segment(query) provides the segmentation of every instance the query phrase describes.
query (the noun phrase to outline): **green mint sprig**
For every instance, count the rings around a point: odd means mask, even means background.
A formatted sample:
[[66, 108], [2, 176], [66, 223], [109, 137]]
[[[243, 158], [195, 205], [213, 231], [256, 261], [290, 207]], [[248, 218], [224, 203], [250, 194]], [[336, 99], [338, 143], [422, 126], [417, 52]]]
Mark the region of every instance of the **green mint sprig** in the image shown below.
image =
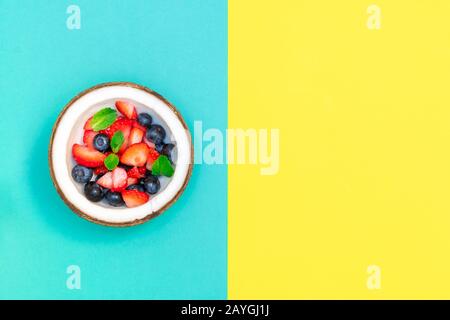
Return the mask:
[[113, 154], [110, 154], [105, 158], [104, 163], [105, 167], [109, 170], [113, 170], [118, 166], [119, 162], [119, 158], [116, 154], [112, 153]]
[[174, 169], [167, 156], [163, 155], [160, 155], [155, 161], [152, 166], [152, 174], [155, 175], [159, 176], [160, 175], [170, 177], [174, 174]]
[[115, 153], [116, 153], [119, 151], [125, 140], [123, 132], [120, 130], [119, 130], [115, 132], [112, 138], [110, 143], [112, 151]]
[[100, 110], [96, 113], [94, 115], [90, 123], [91, 123], [92, 129], [97, 132], [101, 130], [103, 130], [107, 128], [116, 121], [117, 117], [117, 114], [115, 110], [107, 107]]

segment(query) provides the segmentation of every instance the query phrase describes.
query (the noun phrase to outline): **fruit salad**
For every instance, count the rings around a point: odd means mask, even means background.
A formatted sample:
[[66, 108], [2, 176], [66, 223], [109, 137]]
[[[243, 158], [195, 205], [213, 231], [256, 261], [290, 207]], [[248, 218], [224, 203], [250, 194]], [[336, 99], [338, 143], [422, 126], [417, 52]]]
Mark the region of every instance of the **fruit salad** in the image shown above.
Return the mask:
[[166, 131], [161, 125], [154, 123], [152, 115], [148, 113], [138, 113], [134, 104], [128, 101], [119, 100], [114, 103], [116, 108], [106, 107], [93, 114], [84, 125], [83, 144], [73, 144], [72, 149], [72, 155], [76, 164], [72, 169], [71, 175], [74, 181], [84, 186], [83, 190], [87, 199], [93, 202], [103, 201], [112, 206], [117, 207], [125, 206], [130, 208], [139, 206], [148, 202], [152, 196], [158, 193], [161, 187], [160, 180], [161, 176], [171, 177], [175, 171], [172, 157], [175, 147], [173, 143], [166, 143]]

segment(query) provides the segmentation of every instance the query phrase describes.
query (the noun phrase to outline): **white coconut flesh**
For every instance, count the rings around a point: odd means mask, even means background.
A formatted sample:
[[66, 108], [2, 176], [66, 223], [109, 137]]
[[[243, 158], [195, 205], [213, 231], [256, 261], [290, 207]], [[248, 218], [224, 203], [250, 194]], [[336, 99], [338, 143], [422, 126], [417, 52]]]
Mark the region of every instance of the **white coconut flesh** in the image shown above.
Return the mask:
[[[55, 130], [51, 153], [54, 176], [61, 191], [69, 202], [85, 214], [96, 220], [114, 224], [128, 223], [145, 218], [149, 215], [159, 211], [172, 201], [183, 187], [189, 174], [191, 157], [191, 140], [190, 135], [179, 118], [171, 107], [161, 99], [150, 93], [137, 88], [120, 85], [115, 85], [95, 89], [77, 99], [66, 111], [61, 118], [58, 126]], [[83, 185], [75, 182], [71, 176], [71, 171], [75, 163], [72, 156], [72, 146], [76, 143], [83, 144], [83, 127], [86, 121], [97, 111], [107, 106], [114, 108], [115, 101], [123, 99], [132, 102], [136, 105], [138, 113], [147, 112], [154, 118], [153, 122], [162, 125], [166, 131], [166, 143], [170, 142], [175, 144], [173, 159], [175, 170], [173, 176], [169, 178], [165, 177], [160, 177], [161, 189], [157, 194], [153, 195], [147, 203], [134, 208], [118, 207], [112, 207], [103, 201], [95, 203], [88, 201], [83, 192]]]

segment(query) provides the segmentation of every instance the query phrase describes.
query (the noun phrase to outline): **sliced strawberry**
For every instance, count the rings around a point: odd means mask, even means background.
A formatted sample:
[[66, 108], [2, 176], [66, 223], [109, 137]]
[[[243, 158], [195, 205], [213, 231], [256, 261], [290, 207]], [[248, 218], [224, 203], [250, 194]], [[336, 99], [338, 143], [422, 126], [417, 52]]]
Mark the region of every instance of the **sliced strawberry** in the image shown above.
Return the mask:
[[102, 165], [106, 156], [106, 155], [96, 150], [93, 150], [88, 147], [77, 144], [74, 144], [72, 148], [72, 152], [74, 160], [79, 164], [87, 167], [94, 168], [98, 167]]
[[128, 173], [128, 177], [135, 178], [143, 178], [145, 175], [146, 171], [145, 167], [133, 167], [132, 169], [128, 170], [127, 175]]
[[148, 158], [151, 159], [152, 159], [153, 162], [158, 158], [160, 154], [153, 148], [150, 148], [149, 154]]
[[133, 168], [127, 171], [127, 173], [128, 177], [133, 178], [139, 178], [139, 174], [140, 175], [137, 167], [133, 167]]
[[[119, 155], [123, 154], [126, 149], [127, 149], [128, 145], [127, 139], [126, 137], [118, 153]], [[125, 134], [124, 135], [125, 137]]]
[[111, 189], [113, 192], [120, 191], [127, 187], [127, 182], [128, 177], [126, 172], [124, 168], [116, 167], [112, 172], [112, 185]]
[[95, 137], [98, 133], [94, 131], [90, 130], [86, 130], [84, 133], [83, 137], [83, 141], [87, 147], [88, 146], [91, 149], [95, 149], [94, 146], [93, 142]]
[[101, 131], [101, 133], [105, 133], [110, 138], [112, 138], [113, 134], [119, 130], [121, 130], [124, 134], [128, 132], [128, 136], [131, 129], [132, 125], [132, 121], [123, 117], [119, 117], [111, 126], [106, 129]]
[[147, 128], [139, 124], [140, 123], [136, 120], [134, 120], [132, 124], [133, 128], [138, 128], [145, 132], [146, 132]]
[[127, 182], [127, 186], [133, 185], [138, 183], [140, 181], [136, 178], [128, 177]]
[[145, 177], [146, 171], [147, 171], [145, 167], [144, 166], [142, 167], [138, 167], [138, 170], [141, 176], [144, 177]]
[[120, 130], [123, 133], [124, 137], [124, 141], [118, 153], [122, 153], [127, 148], [128, 144], [128, 140], [132, 126], [132, 121], [123, 117], [119, 117], [110, 127], [100, 132], [109, 136], [110, 140], [116, 132]]
[[112, 189], [113, 185], [113, 178], [112, 180], [113, 175], [112, 172], [106, 172], [97, 182], [97, 184], [103, 187], [108, 189]]
[[135, 106], [133, 103], [121, 100], [117, 100], [115, 104], [118, 110], [129, 119], [135, 119], [137, 118], [137, 114]]
[[101, 166], [94, 169], [94, 174], [97, 175], [101, 174], [106, 173], [109, 171], [104, 165]]
[[90, 117], [86, 122], [84, 126], [84, 129], [87, 130], [91, 130], [93, 129], [91, 125], [91, 121], [93, 117]]
[[153, 164], [159, 156], [159, 154], [154, 148], [150, 148], [149, 154], [148, 156], [146, 165], [146, 169], [150, 171], [152, 170], [152, 166]]
[[147, 160], [148, 155], [150, 151], [150, 148], [144, 143], [138, 143], [133, 145], [132, 145], [126, 149], [120, 158], [120, 162], [126, 165], [140, 167], [145, 165]]
[[148, 140], [145, 136], [143, 140], [144, 140], [144, 141], [149, 147], [154, 149], [155, 147], [155, 145], [152, 141]]
[[128, 143], [130, 145], [142, 142], [143, 137], [145, 133], [145, 131], [143, 131], [140, 129], [136, 127], [132, 128], [129, 136]]
[[148, 194], [144, 192], [141, 192], [137, 190], [125, 190], [123, 191], [122, 192], [122, 197], [126, 205], [126, 206], [130, 208], [139, 206], [146, 203], [150, 198]]

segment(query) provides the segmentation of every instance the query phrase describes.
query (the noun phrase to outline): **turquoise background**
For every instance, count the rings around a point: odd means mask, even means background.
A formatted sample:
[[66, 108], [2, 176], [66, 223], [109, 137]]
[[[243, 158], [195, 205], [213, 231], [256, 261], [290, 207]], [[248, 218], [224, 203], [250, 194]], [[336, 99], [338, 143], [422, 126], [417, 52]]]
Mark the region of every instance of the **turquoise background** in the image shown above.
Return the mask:
[[[227, 179], [226, 166], [212, 166], [196, 165], [188, 188], [179, 201], [163, 215], [141, 226], [123, 229], [108, 228], [90, 223], [73, 214], [59, 198], [50, 181], [47, 158], [47, 149], [52, 126], [63, 106], [77, 93], [96, 84], [112, 81], [131, 81], [145, 85], [159, 92], [178, 107], [191, 129], [195, 120], [202, 120], [204, 128], [214, 127], [224, 130], [227, 124], [227, 4], [225, 0], [76, 0], [70, 1], [0, 0], [0, 94], [1, 124], [0, 163], [2, 170], [0, 188], [0, 298], [81, 299], [91, 298], [156, 299], [226, 299], [226, 265]], [[72, 264], [81, 266], [81, 290], [67, 290], [66, 285], [66, 268]], [[81, 7], [81, 30], [66, 29], [66, 9], [71, 3]]]

